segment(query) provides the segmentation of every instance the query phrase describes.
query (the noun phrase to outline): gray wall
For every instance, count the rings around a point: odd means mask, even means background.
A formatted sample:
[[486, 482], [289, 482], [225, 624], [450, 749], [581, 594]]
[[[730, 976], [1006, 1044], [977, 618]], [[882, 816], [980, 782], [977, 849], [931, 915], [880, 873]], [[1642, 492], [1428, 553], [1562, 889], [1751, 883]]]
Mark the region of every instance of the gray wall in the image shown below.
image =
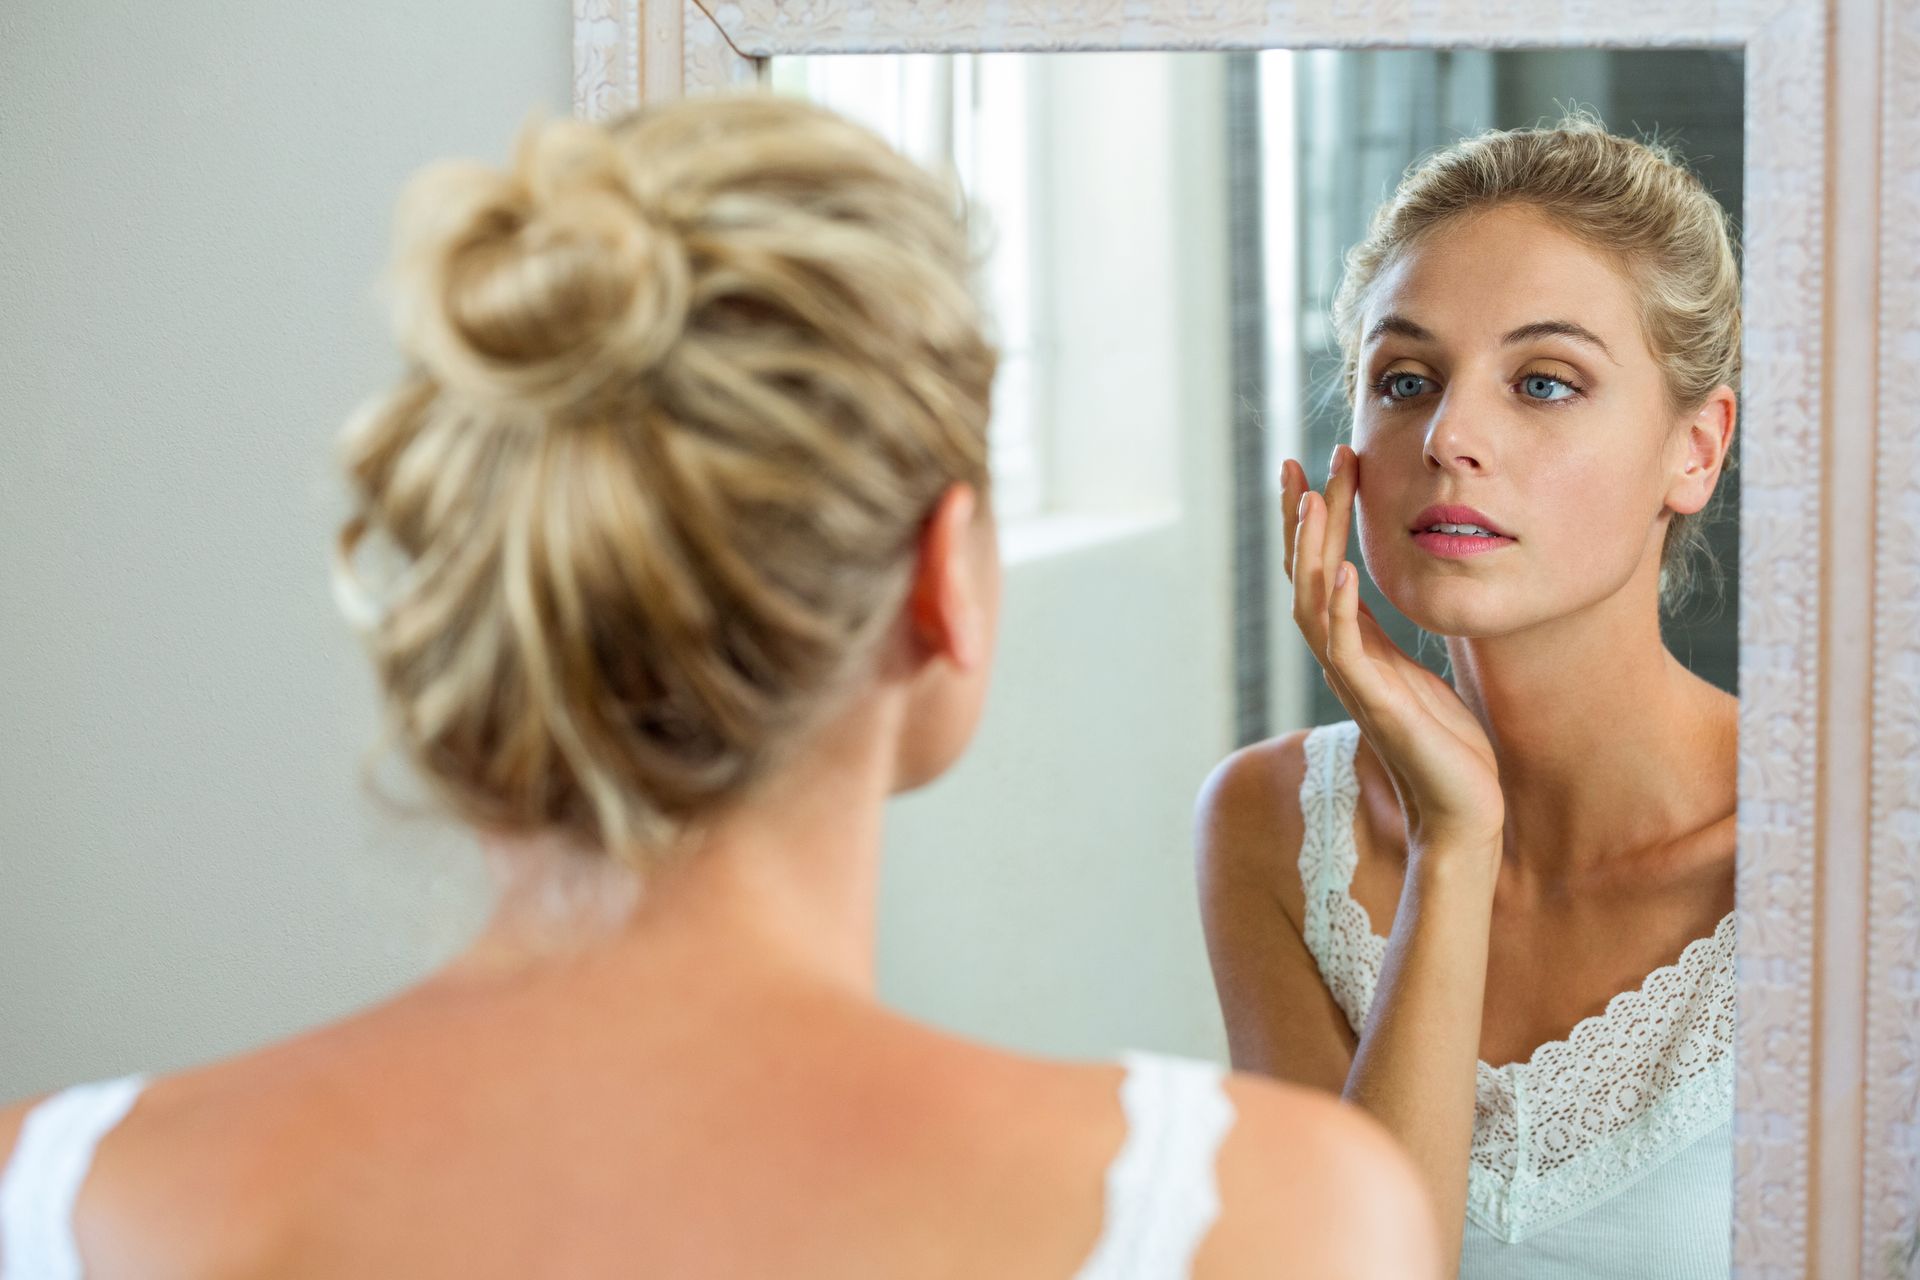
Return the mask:
[[371, 682], [327, 591], [326, 555], [341, 501], [330, 465], [331, 438], [344, 415], [395, 368], [371, 285], [386, 254], [391, 205], [406, 174], [446, 153], [498, 158], [530, 106], [569, 109], [571, 16], [563, 0], [443, 0], [425, 3], [10, 0], [0, 7], [0, 672], [0, 1098], [113, 1071], [166, 1068], [231, 1051], [350, 1008], [408, 980], [461, 938], [480, 905], [474, 866], [451, 835], [385, 822], [362, 797], [355, 770], [375, 731]]

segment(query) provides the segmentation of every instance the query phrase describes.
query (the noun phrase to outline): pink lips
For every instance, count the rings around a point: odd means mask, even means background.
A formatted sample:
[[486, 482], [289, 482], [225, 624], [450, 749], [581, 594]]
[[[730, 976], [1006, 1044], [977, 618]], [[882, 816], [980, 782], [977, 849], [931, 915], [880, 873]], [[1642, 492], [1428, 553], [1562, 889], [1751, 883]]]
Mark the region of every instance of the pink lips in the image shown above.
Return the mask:
[[[1427, 507], [1412, 522], [1411, 533], [1416, 546], [1443, 558], [1460, 559], [1488, 553], [1517, 542], [1488, 517], [1474, 508], [1462, 505], [1443, 504]], [[1429, 531], [1432, 524], [1473, 524], [1497, 536], [1490, 537]]]

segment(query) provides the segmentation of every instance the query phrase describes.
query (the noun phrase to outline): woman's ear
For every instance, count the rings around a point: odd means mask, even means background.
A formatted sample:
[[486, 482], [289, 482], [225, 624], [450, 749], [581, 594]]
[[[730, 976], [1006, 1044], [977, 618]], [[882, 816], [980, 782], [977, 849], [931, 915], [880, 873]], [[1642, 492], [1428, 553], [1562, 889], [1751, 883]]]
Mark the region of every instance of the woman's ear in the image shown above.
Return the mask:
[[912, 636], [924, 657], [943, 658], [962, 670], [971, 670], [984, 660], [987, 603], [979, 598], [978, 545], [973, 533], [979, 497], [971, 485], [956, 483], [945, 490], [922, 527], [913, 582], [909, 593], [907, 611]]
[[1666, 497], [1666, 507], [1679, 514], [1693, 514], [1704, 508], [1715, 489], [1734, 435], [1738, 404], [1730, 386], [1722, 384], [1714, 390], [1688, 423], [1681, 470], [1673, 479]]

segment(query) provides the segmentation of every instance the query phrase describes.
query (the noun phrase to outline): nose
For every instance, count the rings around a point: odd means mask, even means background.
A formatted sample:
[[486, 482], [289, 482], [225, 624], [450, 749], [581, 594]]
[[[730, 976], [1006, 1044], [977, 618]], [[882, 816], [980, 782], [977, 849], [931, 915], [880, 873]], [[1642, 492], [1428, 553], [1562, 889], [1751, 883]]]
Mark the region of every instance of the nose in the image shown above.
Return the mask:
[[1436, 471], [1481, 474], [1491, 469], [1493, 459], [1487, 426], [1497, 414], [1497, 405], [1476, 406], [1455, 385], [1444, 391], [1428, 424], [1424, 440], [1424, 455], [1428, 467]]

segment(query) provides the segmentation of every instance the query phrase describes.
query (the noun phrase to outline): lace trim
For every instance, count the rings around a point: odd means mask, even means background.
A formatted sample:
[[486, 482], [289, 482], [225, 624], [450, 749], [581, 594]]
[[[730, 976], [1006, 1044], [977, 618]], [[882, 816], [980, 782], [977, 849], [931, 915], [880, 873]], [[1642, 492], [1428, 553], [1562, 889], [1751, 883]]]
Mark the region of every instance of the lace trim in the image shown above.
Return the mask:
[[1235, 1121], [1235, 1107], [1223, 1088], [1225, 1070], [1217, 1064], [1131, 1051], [1122, 1056], [1128, 1070], [1120, 1093], [1129, 1128], [1121, 1151], [1109, 1167], [1106, 1180], [1105, 1220], [1094, 1252], [1076, 1275], [1076, 1280], [1136, 1280], [1187, 1275], [1195, 1253], [1218, 1216], [1220, 1206], [1215, 1170], [1217, 1150]]
[[[1516, 1242], [1567, 1219], [1622, 1190], [1730, 1116], [1732, 1107], [1735, 915], [1729, 912], [1710, 935], [1687, 944], [1676, 962], [1651, 971], [1638, 988], [1615, 994], [1602, 1013], [1580, 1020], [1565, 1039], [1542, 1043], [1525, 1063], [1477, 1064], [1475, 1121], [1469, 1172], [1468, 1217], [1504, 1241]], [[1326, 984], [1357, 1034], [1371, 1008], [1387, 946], [1349, 890], [1358, 855], [1351, 831], [1360, 786], [1352, 764], [1359, 728], [1351, 721], [1315, 729], [1306, 740], [1307, 768], [1300, 792], [1304, 832], [1299, 864], [1306, 901], [1306, 941]]]

